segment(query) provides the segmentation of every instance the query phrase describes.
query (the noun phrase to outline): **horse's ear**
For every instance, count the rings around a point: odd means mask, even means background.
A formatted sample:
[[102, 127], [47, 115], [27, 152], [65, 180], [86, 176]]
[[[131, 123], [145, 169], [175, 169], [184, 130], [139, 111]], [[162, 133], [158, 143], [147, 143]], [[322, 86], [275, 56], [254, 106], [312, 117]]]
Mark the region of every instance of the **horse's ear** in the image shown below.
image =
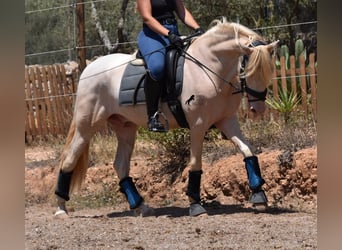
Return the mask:
[[279, 42], [279, 40], [276, 41], [271, 43], [267, 45], [266, 45], [269, 52], [272, 53], [273, 51], [276, 47]]
[[249, 55], [253, 52], [254, 48], [253, 47], [249, 47], [242, 44], [240, 46], [243, 50], [246, 55]]

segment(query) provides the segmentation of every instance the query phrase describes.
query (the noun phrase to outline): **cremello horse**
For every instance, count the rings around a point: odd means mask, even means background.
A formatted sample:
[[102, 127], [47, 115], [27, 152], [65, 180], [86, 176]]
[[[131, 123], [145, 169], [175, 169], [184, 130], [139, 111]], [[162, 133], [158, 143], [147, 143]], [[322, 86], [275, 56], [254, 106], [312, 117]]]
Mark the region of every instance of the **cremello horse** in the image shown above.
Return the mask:
[[[240, 24], [225, 22], [218, 22], [205, 33], [193, 41], [186, 53], [186, 57], [184, 65], [183, 89], [179, 98], [189, 126], [191, 142], [187, 195], [189, 199], [189, 215], [193, 217], [207, 212], [201, 204], [200, 189], [202, 169], [202, 146], [205, 134], [208, 129], [214, 126], [235, 143], [243, 155], [250, 189], [252, 194], [250, 200], [254, 204], [267, 204], [267, 198], [261, 187], [264, 183], [257, 158], [253, 153], [251, 146], [245, 140], [240, 129], [236, 114], [243, 94], [247, 96], [250, 110], [255, 113], [262, 113], [265, 109], [265, 102], [266, 90], [273, 73], [273, 65], [271, 53], [278, 42], [267, 44], [263, 38], [250, 29]], [[130, 175], [130, 161], [135, 142], [138, 126], [147, 127], [146, 105], [119, 106], [118, 99], [121, 79], [127, 64], [133, 60], [133, 55], [125, 54], [113, 54], [99, 58], [86, 67], [81, 75], [78, 88], [73, 118], [61, 159], [55, 194], [57, 198], [58, 209], [55, 216], [67, 216], [66, 204], [71, 191], [79, 189], [85, 177], [88, 166], [88, 158], [89, 142], [96, 131], [106, 122], [111, 123], [115, 131], [118, 142], [117, 151], [113, 165], [120, 180], [120, 190], [124, 193], [131, 209], [140, 212], [142, 216], [152, 215], [153, 210], [144, 201], [140, 195]], [[160, 109], [168, 118], [170, 129], [180, 127], [166, 104], [162, 103]], [[241, 65], [245, 63], [245, 68], [241, 71]], [[193, 101], [188, 102], [191, 96]]]

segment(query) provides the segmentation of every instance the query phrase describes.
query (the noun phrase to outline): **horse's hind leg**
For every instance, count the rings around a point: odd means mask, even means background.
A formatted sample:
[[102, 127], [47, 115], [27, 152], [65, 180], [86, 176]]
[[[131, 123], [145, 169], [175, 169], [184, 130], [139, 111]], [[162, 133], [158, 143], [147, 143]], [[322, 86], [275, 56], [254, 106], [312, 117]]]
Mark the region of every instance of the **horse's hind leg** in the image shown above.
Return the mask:
[[69, 195], [70, 191], [74, 190], [79, 189], [81, 185], [85, 175], [87, 167], [88, 159], [89, 142], [90, 138], [89, 134], [85, 135], [82, 135], [76, 126], [74, 122], [73, 122], [70, 127], [66, 143], [62, 154], [56, 186], [55, 193], [57, 199], [57, 203], [58, 209], [55, 215], [60, 216], [68, 213], [65, 204], [69, 199]]
[[139, 193], [133, 181], [132, 177], [129, 176], [130, 170], [130, 163], [131, 157], [134, 147], [136, 136], [137, 129], [137, 125], [130, 122], [122, 122], [118, 123], [112, 120], [113, 125], [115, 130], [118, 142], [117, 150], [114, 162], [114, 167], [117, 173], [120, 180], [119, 184], [120, 186], [120, 190], [125, 196], [128, 202], [131, 209], [135, 210], [139, 214], [140, 212], [142, 216], [149, 216], [153, 214], [153, 210], [144, 204], [144, 200]]
[[245, 139], [241, 132], [239, 124], [236, 117], [233, 118], [228, 120], [224, 120], [214, 125], [222, 131], [228, 139], [231, 139], [234, 143], [240, 150], [244, 157], [245, 166], [249, 183], [249, 186], [252, 192], [252, 194], [249, 200], [256, 207], [262, 209], [263, 206], [266, 206], [268, 201], [264, 191], [263, 192], [262, 186], [266, 181], [262, 178], [259, 164], [257, 156], [254, 155], [251, 147]]

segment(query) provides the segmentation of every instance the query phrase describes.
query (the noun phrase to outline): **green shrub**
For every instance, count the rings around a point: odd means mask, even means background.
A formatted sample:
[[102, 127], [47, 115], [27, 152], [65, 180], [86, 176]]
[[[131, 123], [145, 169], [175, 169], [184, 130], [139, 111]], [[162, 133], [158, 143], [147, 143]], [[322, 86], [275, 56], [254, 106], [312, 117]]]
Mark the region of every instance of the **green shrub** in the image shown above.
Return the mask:
[[157, 146], [155, 147], [151, 153], [157, 157], [159, 161], [161, 161], [165, 165], [164, 170], [164, 174], [171, 174], [176, 176], [182, 173], [188, 162], [190, 153], [190, 134], [188, 129], [177, 129], [171, 130], [166, 133], [156, 133], [150, 132], [143, 128], [139, 128], [139, 134], [138, 139], [148, 141]]
[[300, 98], [296, 97], [298, 96], [292, 92], [289, 93], [286, 91], [279, 90], [279, 97], [275, 97], [267, 98], [266, 102], [269, 106], [271, 108], [277, 111], [281, 114], [282, 114], [285, 124], [287, 124], [291, 118], [291, 114], [295, 111], [297, 107], [300, 102]]

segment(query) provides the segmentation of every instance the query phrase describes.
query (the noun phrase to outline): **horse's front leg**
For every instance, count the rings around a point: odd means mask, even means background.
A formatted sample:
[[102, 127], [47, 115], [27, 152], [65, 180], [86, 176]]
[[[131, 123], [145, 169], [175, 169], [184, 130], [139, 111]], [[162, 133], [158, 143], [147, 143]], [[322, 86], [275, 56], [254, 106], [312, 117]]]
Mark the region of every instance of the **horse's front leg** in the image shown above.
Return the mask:
[[236, 116], [232, 118], [223, 120], [215, 124], [217, 128], [221, 130], [229, 140], [230, 138], [234, 143], [240, 150], [244, 157], [245, 166], [249, 183], [249, 186], [252, 192], [250, 199], [251, 203], [258, 208], [262, 209], [262, 206], [267, 206], [267, 198], [264, 191], [263, 192], [262, 186], [266, 181], [262, 178], [259, 164], [257, 156], [254, 155], [253, 150], [242, 134], [237, 118]]
[[189, 198], [190, 203], [189, 214], [191, 216], [197, 216], [202, 214], [206, 214], [207, 212], [200, 203], [201, 202], [200, 191], [201, 180], [202, 170], [202, 156], [203, 142], [205, 133], [205, 129], [195, 128], [190, 131], [191, 146], [190, 149], [190, 169], [188, 175], [188, 185], [186, 193]]

